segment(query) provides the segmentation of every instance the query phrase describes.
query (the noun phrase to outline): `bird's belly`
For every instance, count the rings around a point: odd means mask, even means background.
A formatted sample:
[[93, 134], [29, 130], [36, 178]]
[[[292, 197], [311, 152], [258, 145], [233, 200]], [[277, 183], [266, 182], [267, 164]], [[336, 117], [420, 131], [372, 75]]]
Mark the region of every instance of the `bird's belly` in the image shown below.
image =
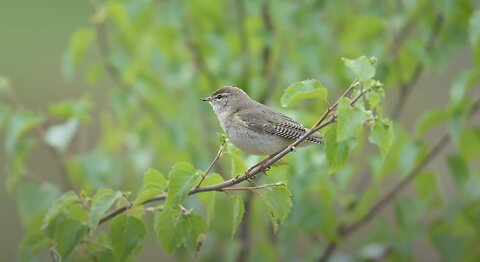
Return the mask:
[[242, 150], [250, 154], [259, 155], [270, 155], [275, 153], [283, 149], [289, 145], [292, 141], [288, 139], [277, 136], [264, 133], [260, 133], [241, 127], [239, 128], [232, 128], [228, 129], [227, 135], [232, 143], [238, 147]]

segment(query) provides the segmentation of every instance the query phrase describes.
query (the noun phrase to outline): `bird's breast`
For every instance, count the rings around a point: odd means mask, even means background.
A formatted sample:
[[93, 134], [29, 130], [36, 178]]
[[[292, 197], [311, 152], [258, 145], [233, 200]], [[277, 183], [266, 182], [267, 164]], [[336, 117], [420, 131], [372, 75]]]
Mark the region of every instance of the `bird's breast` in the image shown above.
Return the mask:
[[290, 140], [277, 136], [272, 135], [265, 133], [260, 133], [247, 128], [243, 126], [228, 126], [226, 132], [228, 137], [233, 144], [238, 147], [242, 150], [250, 154], [257, 155], [270, 155], [276, 153], [284, 148], [290, 144]]

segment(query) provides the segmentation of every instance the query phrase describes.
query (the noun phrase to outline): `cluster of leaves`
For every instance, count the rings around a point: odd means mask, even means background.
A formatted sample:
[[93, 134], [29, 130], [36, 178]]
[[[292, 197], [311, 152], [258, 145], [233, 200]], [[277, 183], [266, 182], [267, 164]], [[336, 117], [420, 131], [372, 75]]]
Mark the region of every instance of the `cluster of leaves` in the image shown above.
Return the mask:
[[[64, 259], [94, 258], [100, 261], [136, 259], [150, 232], [155, 232], [166, 255], [176, 251], [177, 256], [195, 255], [226, 260], [243, 256], [258, 260], [328, 259], [344, 239], [356, 237], [350, 248], [341, 251], [354, 258], [376, 259], [386, 256], [403, 260], [412, 258], [412, 250], [420, 239], [429, 239], [429, 247], [447, 260], [476, 260], [480, 255], [475, 245], [480, 238], [478, 217], [480, 213], [479, 185], [480, 130], [468, 122], [479, 103], [474, 101], [471, 90], [480, 80], [480, 11], [474, 11], [473, 1], [386, 1], [373, 5], [340, 1], [161, 1], [95, 1], [91, 24], [75, 32], [65, 55], [63, 70], [67, 78], [76, 78], [79, 72], [86, 72], [86, 82], [93, 87], [83, 97], [51, 104], [44, 113], [32, 112], [18, 101], [6, 78], [0, 78], [0, 93], [7, 102], [0, 103], [0, 126], [8, 159], [7, 190], [17, 198], [19, 214], [27, 233], [20, 247], [21, 260], [29, 261], [49, 250]], [[326, 142], [324, 150], [314, 147], [298, 149], [288, 160], [289, 164], [272, 167], [269, 176], [257, 176], [256, 183], [264, 185], [250, 190], [190, 193], [200, 182], [217, 148], [213, 113], [197, 100], [220, 85], [232, 83], [243, 88], [254, 98], [276, 106], [278, 96], [285, 112], [302, 123], [312, 123], [326, 111], [337, 122], [321, 130]], [[385, 95], [398, 86], [399, 96], [392, 117], [399, 116], [419, 76], [430, 69], [443, 70], [450, 62], [451, 54], [468, 41], [472, 48], [474, 66], [460, 74], [452, 84], [447, 104], [437, 109], [423, 108], [412, 133], [400, 122], [391, 122], [382, 102]], [[211, 186], [240, 175], [256, 160], [227, 143], [214, 172], [206, 177], [200, 186]], [[49, 182], [47, 176], [32, 171], [29, 163], [36, 148], [44, 148], [52, 157], [63, 183]], [[450, 181], [439, 175], [442, 171], [426, 165], [435, 157], [446, 161], [455, 188], [452, 195], [445, 185]], [[333, 100], [353, 78], [359, 81], [358, 87], [333, 105]], [[373, 219], [373, 228], [361, 236], [351, 236], [352, 232]], [[86, 143], [79, 137], [88, 137], [92, 126], [98, 126], [97, 140]], [[363, 54], [378, 56], [380, 61], [364, 57], [338, 63], [336, 57], [358, 57]], [[127, 210], [114, 216], [99, 226], [108, 212], [127, 206]], [[394, 220], [385, 219], [378, 213], [385, 207], [392, 207]], [[410, 183], [415, 189], [412, 195], [396, 197]], [[438, 142], [427, 139], [434, 132], [445, 132]], [[454, 148], [445, 155], [439, 153], [450, 141]], [[378, 146], [374, 151], [366, 141]], [[157, 170], [170, 170], [166, 176]]]
[[[39, 209], [34, 219], [30, 221], [33, 233], [28, 234], [22, 245], [22, 258], [28, 260], [43, 248], [50, 248], [63, 259], [77, 257], [81, 246], [86, 246], [89, 250], [89, 257], [99, 259], [116, 259], [121, 261], [135, 257], [142, 246], [146, 235], [146, 226], [142, 220], [143, 215], [148, 211], [154, 212], [153, 226], [162, 247], [167, 255], [179, 248], [190, 254], [197, 253], [207, 237], [208, 226], [214, 218], [217, 194], [241, 188], [223, 188], [209, 192], [200, 192], [199, 197], [207, 214], [206, 218], [196, 213], [203, 208], [198, 206], [188, 209], [184, 207], [188, 195], [192, 193], [194, 188], [219, 184], [225, 179], [216, 172], [205, 177], [206, 173], [196, 169], [188, 161], [174, 164], [167, 177], [155, 169], [150, 169], [145, 172], [142, 186], [133, 202], [129, 204], [129, 193], [105, 188], [97, 190], [91, 197], [84, 189], [79, 195], [71, 191], [58, 196], [42, 213]], [[338, 110], [332, 112], [338, 115], [338, 124], [328, 128], [326, 135], [327, 157], [331, 172], [344, 165], [350, 152], [356, 147], [356, 138], [362, 134], [362, 126], [368, 122], [371, 127], [371, 136], [385, 138], [370, 140], [381, 147], [382, 155], [388, 152], [393, 137], [393, 132], [390, 125], [383, 125], [384, 128], [376, 128], [377, 124], [388, 120], [378, 118], [373, 112], [378, 106], [378, 98], [384, 93], [380, 83], [372, 79], [375, 73], [374, 64], [376, 60], [361, 57], [355, 60], [345, 59], [345, 63], [359, 81], [354, 83], [352, 89], [356, 87], [358, 91], [352, 92], [353, 100], [346, 95], [338, 101]], [[291, 193], [285, 182], [277, 182], [246, 190], [261, 190], [260, 195], [270, 216], [274, 232], [278, 230], [280, 224], [284, 222], [291, 208]], [[327, 90], [318, 80], [307, 80], [292, 84], [286, 90], [281, 100], [287, 105], [303, 99], [327, 99]], [[231, 208], [231, 238], [242, 221], [245, 210], [243, 199], [240, 195], [228, 195]], [[52, 137], [60, 141], [63, 136], [52, 136], [51, 133], [70, 134], [71, 125], [70, 121], [65, 124], [50, 127], [44, 138], [46, 143], [61, 152], [66, 146], [62, 143], [50, 143]], [[232, 176], [237, 176], [246, 171], [246, 166], [241, 159], [233, 150], [232, 144], [228, 144], [224, 152], [232, 161]], [[120, 205], [128, 205], [125, 214], [118, 213], [105, 219], [102, 219], [111, 208]], [[98, 224], [113, 217], [109, 233], [97, 232]], [[153, 208], [145, 208], [143, 204], [158, 200], [166, 200]], [[366, 93], [377, 95], [370, 95], [360, 102], [357, 100]], [[25, 197], [32, 197], [31, 192], [25, 192]], [[44, 192], [38, 192], [40, 198]]]

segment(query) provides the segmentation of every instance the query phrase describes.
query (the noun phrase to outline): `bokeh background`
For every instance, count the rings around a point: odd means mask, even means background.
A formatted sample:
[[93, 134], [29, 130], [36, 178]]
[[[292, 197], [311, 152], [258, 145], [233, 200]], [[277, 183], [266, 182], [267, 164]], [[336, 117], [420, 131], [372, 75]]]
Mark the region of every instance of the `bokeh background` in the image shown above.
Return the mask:
[[[402, 132], [413, 134], [422, 114], [433, 108], [448, 108], [451, 99], [450, 90], [459, 76], [477, 66], [472, 28], [478, 28], [479, 19], [473, 21], [474, 1], [301, 1], [189, 1], [182, 3], [171, 1], [24, 1], [2, 0], [0, 4], [0, 75], [8, 79], [10, 87], [24, 109], [45, 116], [41, 125], [44, 130], [65, 120], [65, 115], [52, 113], [51, 105], [65, 100], [74, 101], [88, 100], [93, 106], [87, 110], [88, 121], [80, 120], [80, 126], [61, 158], [68, 171], [66, 180], [51, 150], [37, 142], [24, 163], [29, 172], [44, 178], [60, 192], [69, 189], [90, 194], [103, 187], [135, 192], [141, 187], [142, 175], [147, 168], [154, 167], [166, 173], [175, 162], [188, 161], [203, 171], [217, 151], [220, 128], [210, 108], [198, 100], [222, 85], [234, 85], [244, 88], [251, 96], [288, 114], [308, 126], [313, 124], [325, 107], [311, 100], [289, 109], [281, 108], [279, 99], [288, 84], [305, 79], [318, 79], [329, 89], [331, 101], [353, 80], [341, 61], [341, 57], [375, 56], [378, 60], [376, 78], [385, 84], [384, 116], [394, 117], [398, 100], [405, 101], [395, 123]], [[249, 224], [229, 242], [218, 212], [200, 259], [235, 259], [241, 257], [243, 232], [250, 232], [249, 259], [279, 259], [317, 260], [330, 240], [314, 225], [320, 223], [317, 202], [325, 176], [334, 184], [341, 180], [318, 171], [326, 166], [325, 158], [320, 151], [308, 147], [288, 160], [293, 167], [280, 167], [263, 181], [289, 180], [294, 205], [283, 231], [272, 237], [268, 215], [250, 194], [243, 195], [246, 202], [251, 201]], [[449, 255], [442, 252], [442, 244], [434, 241], [427, 229], [412, 237], [401, 221], [401, 210], [394, 201], [379, 217], [391, 224], [391, 236], [382, 236], [379, 227], [368, 225], [339, 246], [335, 259], [358, 259], [369, 242], [382, 244], [380, 259], [410, 259], [422, 261], [449, 260], [458, 254], [465, 256], [469, 245], [480, 238], [456, 232], [445, 244], [463, 239], [466, 247]], [[0, 260], [19, 261], [19, 246], [30, 227], [19, 203], [23, 186], [32, 181], [23, 179], [7, 191], [7, 180], [11, 174], [8, 152], [0, 151], [1, 186]], [[350, 199], [361, 196], [370, 187], [392, 187], [406, 172], [393, 169], [392, 175], [377, 183], [361, 170], [372, 170], [367, 163], [377, 151], [363, 144], [353, 155], [351, 164], [338, 172], [351, 174], [343, 176]], [[471, 205], [478, 206], [477, 197], [463, 197], [446, 160], [447, 154], [457, 154], [458, 147], [449, 145], [443, 154], [430, 162], [427, 168], [437, 175], [438, 189], [434, 190], [439, 202], [471, 201]], [[149, 224], [147, 238], [138, 260], [147, 261], [165, 257]], [[426, 221], [446, 211], [448, 204], [436, 204], [422, 209], [412, 221]], [[412, 136], [404, 142], [433, 144], [445, 133], [446, 127], [439, 126], [421, 138]], [[415, 202], [418, 193], [413, 186], [401, 193], [402, 199]], [[230, 161], [226, 158], [216, 170], [228, 174]], [[254, 163], [257, 158], [237, 152], [247, 165]], [[336, 209], [342, 209], [350, 200], [337, 199]], [[470, 176], [478, 176], [478, 164], [471, 164]], [[408, 86], [412, 91], [402, 97], [402, 86]], [[40, 261], [48, 259], [48, 251], [41, 251]], [[4, 130], [0, 143], [3, 149], [7, 143]], [[478, 128], [478, 117], [466, 127]], [[304, 195], [305, 183], [314, 185]], [[473, 94], [478, 94], [478, 85], [472, 84]], [[184, 257], [178, 254], [168, 257], [173, 260]], [[188, 207], [195, 207], [199, 204], [192, 200]], [[318, 221], [302, 221], [306, 216]], [[21, 139], [36, 136], [30, 132]], [[145, 217], [145, 224], [151, 223], [151, 217]], [[431, 228], [430, 222], [425, 222], [425, 228]], [[474, 163], [478, 156], [466, 162]], [[316, 159], [313, 164], [307, 159]], [[316, 178], [305, 178], [306, 174]]]

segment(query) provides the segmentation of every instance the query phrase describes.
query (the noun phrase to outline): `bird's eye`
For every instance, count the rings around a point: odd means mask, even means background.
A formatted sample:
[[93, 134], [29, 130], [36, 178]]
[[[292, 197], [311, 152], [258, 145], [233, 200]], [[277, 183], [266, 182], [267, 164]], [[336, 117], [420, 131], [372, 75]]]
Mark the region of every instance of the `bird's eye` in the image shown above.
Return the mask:
[[223, 97], [221, 94], [219, 94], [215, 96], [215, 99], [219, 99]]

